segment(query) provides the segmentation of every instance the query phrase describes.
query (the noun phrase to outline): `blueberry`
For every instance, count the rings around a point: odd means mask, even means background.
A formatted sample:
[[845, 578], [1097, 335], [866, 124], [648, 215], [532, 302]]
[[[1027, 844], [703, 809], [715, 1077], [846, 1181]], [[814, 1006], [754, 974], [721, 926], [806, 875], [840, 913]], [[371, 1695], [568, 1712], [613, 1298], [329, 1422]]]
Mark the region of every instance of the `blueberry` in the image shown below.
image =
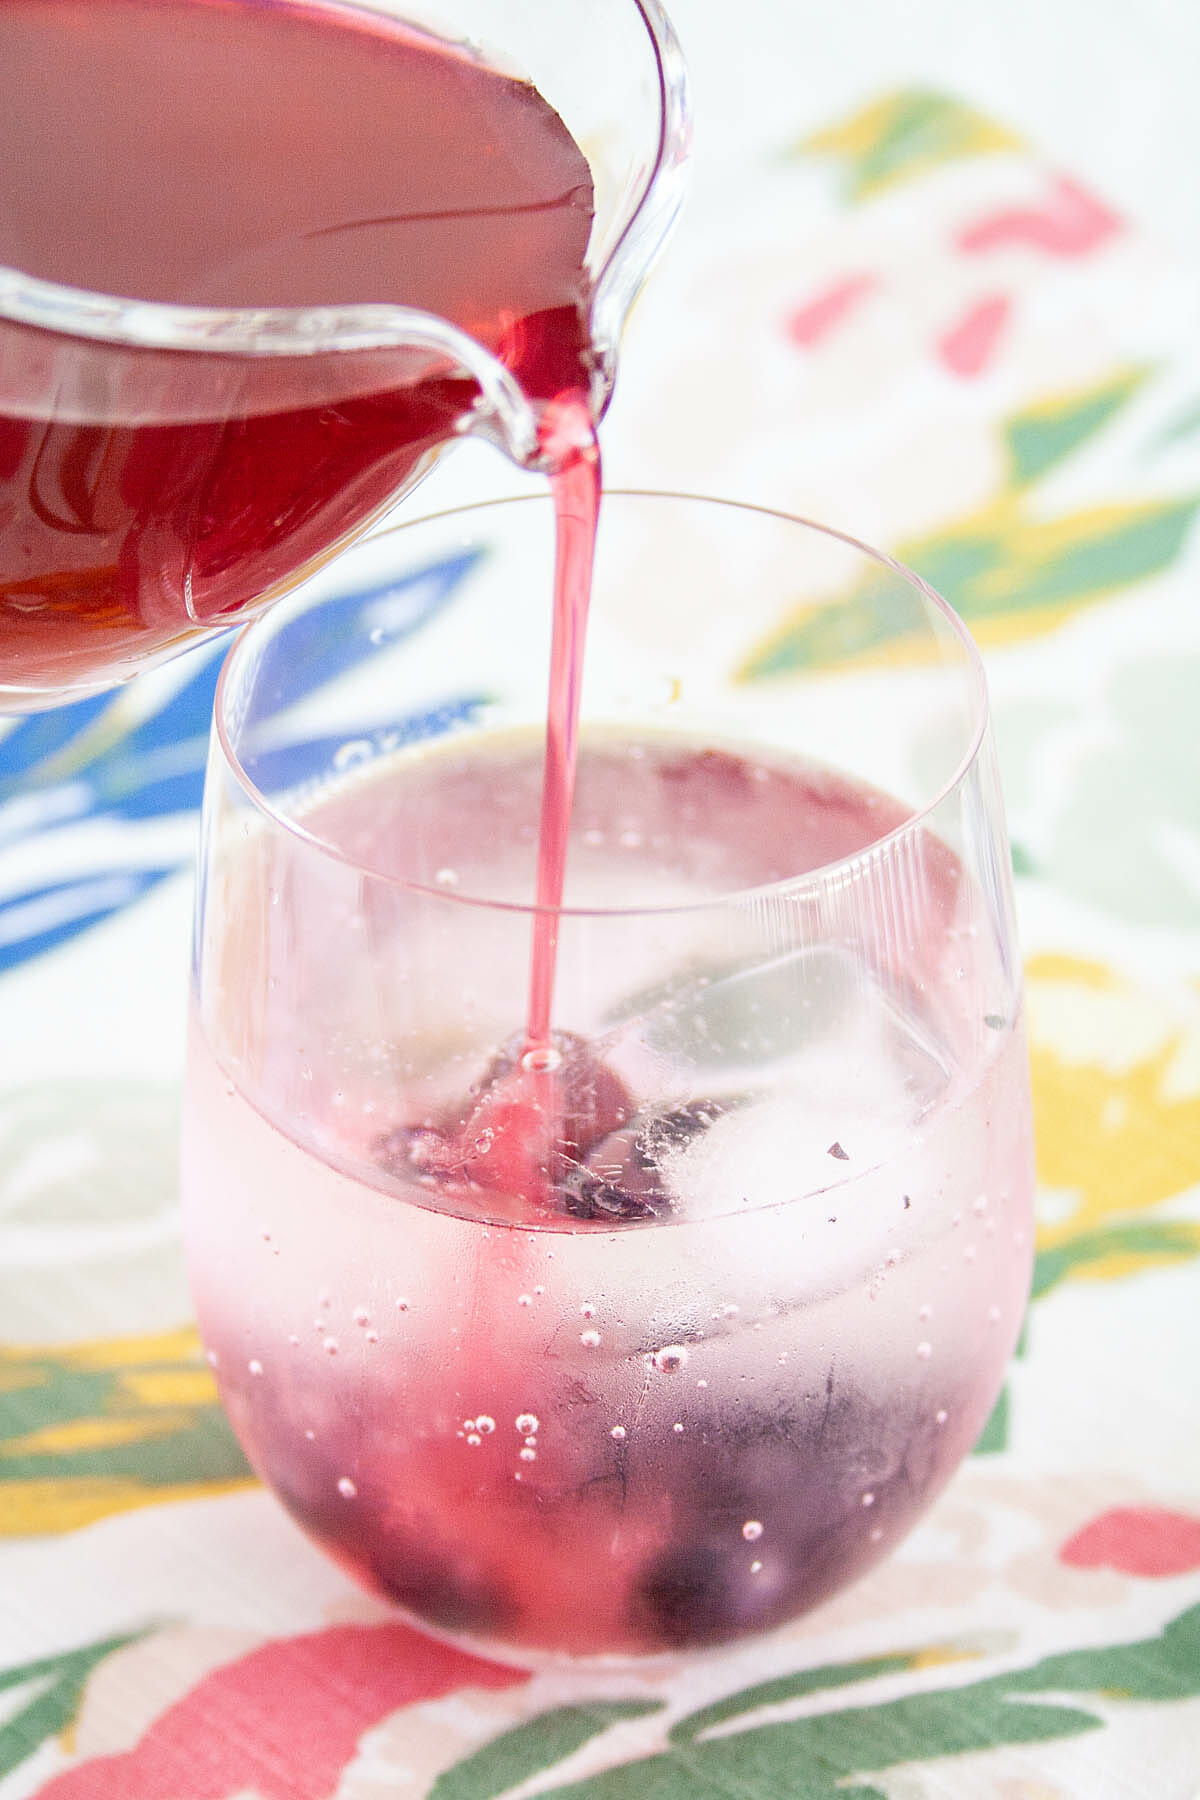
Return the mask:
[[516, 1610], [508, 1596], [471, 1566], [465, 1556], [434, 1550], [389, 1530], [382, 1533], [366, 1563], [367, 1574], [381, 1592], [428, 1623], [441, 1629], [482, 1634], [505, 1630]]
[[730, 1556], [716, 1545], [702, 1543], [693, 1545], [675, 1545], [658, 1555], [643, 1571], [635, 1587], [631, 1604], [632, 1622], [652, 1644], [681, 1648], [701, 1646], [728, 1636], [731, 1623]]
[[728, 1109], [721, 1101], [694, 1101], [667, 1112], [648, 1116], [637, 1129], [633, 1144], [633, 1155], [639, 1166], [647, 1169], [659, 1167], [664, 1157], [685, 1148], [715, 1122]]
[[626, 1221], [655, 1218], [670, 1210], [670, 1198], [658, 1187], [638, 1193], [606, 1180], [584, 1168], [576, 1168], [569, 1171], [557, 1192], [567, 1212], [575, 1218], [591, 1221]]

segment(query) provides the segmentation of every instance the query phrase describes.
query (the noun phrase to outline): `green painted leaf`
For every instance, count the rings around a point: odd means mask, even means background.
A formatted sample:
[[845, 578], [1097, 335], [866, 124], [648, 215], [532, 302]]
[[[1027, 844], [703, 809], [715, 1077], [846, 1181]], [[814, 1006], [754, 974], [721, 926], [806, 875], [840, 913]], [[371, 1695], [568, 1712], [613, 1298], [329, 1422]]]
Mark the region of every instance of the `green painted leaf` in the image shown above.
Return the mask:
[[838, 1688], [915, 1668], [921, 1653], [900, 1652], [850, 1663], [828, 1665], [777, 1678], [739, 1691], [678, 1720], [669, 1732], [670, 1741], [677, 1743], [689, 1742], [714, 1726], [763, 1707], [779, 1704], [825, 1690]]
[[1067, 1691], [1100, 1694], [1132, 1700], [1151, 1701], [1183, 1700], [1200, 1696], [1200, 1604], [1170, 1622], [1159, 1637], [1130, 1644], [1105, 1646], [1057, 1654], [1011, 1676], [998, 1678], [998, 1683], [1025, 1691]]
[[895, 91], [800, 142], [791, 154], [834, 156], [845, 163], [847, 197], [852, 203], [866, 199], [882, 189], [920, 176], [942, 164], [966, 157], [1020, 148], [1022, 140], [1014, 133], [954, 97], [935, 91], [915, 88]]
[[1009, 1395], [1006, 1387], [1001, 1391], [972, 1453], [976, 1455], [994, 1454], [1005, 1450], [1008, 1445], [1009, 1423]]
[[1156, 451], [1189, 437], [1200, 428], [1200, 402], [1193, 401], [1170, 418], [1153, 439], [1150, 446], [1151, 451]]
[[1085, 442], [1122, 408], [1147, 377], [1148, 369], [1135, 368], [1124, 370], [1100, 384], [1045, 399], [1007, 420], [1004, 430], [1010, 460], [1012, 485], [1020, 488], [1031, 483]]
[[1095, 530], [1082, 529], [1061, 549], [1038, 557], [1021, 589], [1020, 604], [1029, 609], [1056, 602], [1100, 597], [1160, 572], [1176, 560], [1197, 510], [1197, 500], [1190, 498], [1179, 501], [1103, 510]]
[[249, 1470], [221, 1408], [192, 1329], [140, 1339], [34, 1350], [0, 1349], [0, 1502], [10, 1484], [106, 1479], [156, 1486], [249, 1479]]
[[[866, 1784], [872, 1775], [906, 1763], [1080, 1735], [1103, 1729], [1104, 1720], [1085, 1703], [1075, 1706], [1026, 1696], [1064, 1693], [1161, 1701], [1200, 1697], [1200, 1609], [1199, 1605], [1179, 1617], [1157, 1638], [1054, 1655], [1028, 1667], [967, 1685], [914, 1694], [874, 1706], [850, 1707], [712, 1737], [691, 1734], [676, 1738], [665, 1751], [542, 1793], [544, 1800], [734, 1800], [886, 1800], [881, 1790]], [[706, 1710], [711, 1722], [725, 1724], [766, 1703], [762, 1683]], [[792, 1693], [818, 1690], [834, 1670], [797, 1675]], [[882, 1672], [878, 1664], [866, 1665], [869, 1673]], [[852, 1665], [849, 1679], [860, 1679]]]
[[1190, 1259], [1200, 1253], [1200, 1225], [1185, 1221], [1149, 1221], [1101, 1228], [1039, 1251], [1035, 1259], [1031, 1298], [1038, 1299], [1073, 1274], [1115, 1258], [1144, 1259], [1147, 1263], [1158, 1264]]
[[29, 1703], [0, 1727], [0, 1779], [13, 1771], [51, 1737], [65, 1729], [74, 1718], [85, 1682], [95, 1666], [110, 1654], [148, 1634], [136, 1632], [100, 1641], [77, 1649], [0, 1672], [0, 1691], [35, 1681], [44, 1683]]
[[628, 1700], [563, 1707], [542, 1715], [507, 1732], [486, 1744], [483, 1748], [438, 1777], [430, 1792], [430, 1800], [491, 1800], [530, 1777], [549, 1768], [619, 1721], [643, 1716], [661, 1709], [662, 1702], [655, 1700]]
[[[1011, 493], [971, 517], [899, 547], [900, 560], [921, 574], [987, 642], [1028, 633], [1168, 568], [1179, 555], [1200, 503], [1195, 497], [1159, 502], [1107, 505], [1046, 521], [1028, 516], [1019, 493]], [[870, 575], [850, 594], [800, 606], [747, 660], [738, 674], [743, 681], [775, 678], [803, 670], [894, 660], [924, 652], [919, 612], [897, 612], [891, 578]]]

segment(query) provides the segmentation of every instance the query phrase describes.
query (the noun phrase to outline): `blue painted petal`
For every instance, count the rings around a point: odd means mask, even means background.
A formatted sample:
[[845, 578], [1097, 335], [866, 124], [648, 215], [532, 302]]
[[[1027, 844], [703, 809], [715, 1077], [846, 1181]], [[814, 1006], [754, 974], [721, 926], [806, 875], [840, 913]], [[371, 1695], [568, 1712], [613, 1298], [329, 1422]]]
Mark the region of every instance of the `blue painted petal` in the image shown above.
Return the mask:
[[96, 874], [17, 895], [0, 905], [0, 973], [62, 944], [134, 903], [175, 870], [160, 868], [140, 868]]
[[189, 651], [176, 665], [186, 667], [190, 672], [159, 709], [132, 729], [115, 748], [115, 753], [124, 756], [140, 756], [166, 745], [174, 745], [193, 738], [206, 738], [210, 727], [215, 689], [224, 657], [234, 633], [227, 631]]
[[29, 784], [29, 777], [36, 779], [38, 769], [88, 727], [112, 701], [112, 693], [105, 693], [20, 719], [0, 740], [0, 797]]
[[[168, 766], [159, 774], [149, 774], [145, 765], [132, 765], [137, 778], [97, 793], [94, 808], [95, 814], [133, 821], [152, 820], [176, 814], [197, 812], [201, 806], [204, 782], [206, 745], [202, 741], [189, 765]], [[151, 769], [157, 759], [147, 759]], [[118, 779], [124, 771], [118, 768], [115, 772]]]
[[18, 784], [15, 791], [5, 797], [0, 794], [0, 845], [72, 824], [89, 815], [95, 809], [92, 787], [84, 780], [70, 780], [44, 786], [32, 783], [27, 789]]
[[[258, 790], [268, 797], [279, 796], [315, 780], [327, 777], [336, 767], [336, 757], [348, 741], [344, 732], [333, 735], [303, 739], [291, 744], [272, 747], [257, 756], [245, 756], [245, 769]], [[408, 744], [439, 736], [473, 720], [477, 713], [488, 704], [487, 696], [470, 696], [453, 699], [429, 711], [355, 733], [355, 737], [370, 745], [374, 755], [385, 755]]]
[[389, 644], [411, 636], [443, 610], [483, 553], [478, 549], [467, 549], [370, 587], [339, 595], [288, 624], [266, 649], [255, 677], [261, 711], [292, 703], [355, 668], [374, 651], [380, 631]]

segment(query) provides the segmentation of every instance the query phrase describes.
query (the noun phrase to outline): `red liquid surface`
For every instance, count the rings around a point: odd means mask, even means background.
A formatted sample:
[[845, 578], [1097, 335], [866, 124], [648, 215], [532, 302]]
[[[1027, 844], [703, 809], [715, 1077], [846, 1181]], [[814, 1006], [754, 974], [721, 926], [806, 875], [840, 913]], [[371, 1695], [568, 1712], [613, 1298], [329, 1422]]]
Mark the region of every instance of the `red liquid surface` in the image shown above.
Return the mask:
[[[331, 6], [257, 5], [210, 0], [0, 0], [0, 262], [41, 278], [115, 295], [220, 308], [405, 303], [450, 319], [502, 358], [534, 401], [585, 389], [588, 376], [586, 247], [593, 213], [589, 167], [556, 113], [529, 87], [394, 22]], [[57, 690], [110, 680], [204, 624], [221, 621], [299, 572], [381, 508], [455, 431], [476, 395], [467, 377], [423, 353], [245, 359], [117, 348], [0, 322], [0, 690]]]

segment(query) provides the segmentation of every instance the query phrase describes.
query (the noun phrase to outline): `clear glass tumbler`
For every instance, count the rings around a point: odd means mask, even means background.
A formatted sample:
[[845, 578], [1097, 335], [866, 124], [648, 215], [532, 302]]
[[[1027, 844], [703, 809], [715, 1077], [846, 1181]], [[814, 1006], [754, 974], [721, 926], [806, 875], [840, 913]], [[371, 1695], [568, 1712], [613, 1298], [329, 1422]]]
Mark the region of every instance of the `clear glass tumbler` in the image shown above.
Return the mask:
[[604, 501], [564, 909], [559, 917], [552, 1057], [523, 1068], [554, 548], [548, 500], [533, 497], [461, 510], [385, 533], [243, 632], [218, 692], [205, 813], [183, 1173], [187, 1239], [199, 1321], [231, 1420], [254, 1466], [304, 1528], [359, 1578], [436, 1633], [518, 1661], [661, 1655], [717, 1644], [784, 1623], [861, 1573], [899, 1541], [972, 1446], [993, 1405], [1019, 1329], [1031, 1269], [1031, 1108], [1004, 826], [980, 660], [959, 620], [918, 578], [846, 538], [768, 510], [676, 495], [609, 493]]

